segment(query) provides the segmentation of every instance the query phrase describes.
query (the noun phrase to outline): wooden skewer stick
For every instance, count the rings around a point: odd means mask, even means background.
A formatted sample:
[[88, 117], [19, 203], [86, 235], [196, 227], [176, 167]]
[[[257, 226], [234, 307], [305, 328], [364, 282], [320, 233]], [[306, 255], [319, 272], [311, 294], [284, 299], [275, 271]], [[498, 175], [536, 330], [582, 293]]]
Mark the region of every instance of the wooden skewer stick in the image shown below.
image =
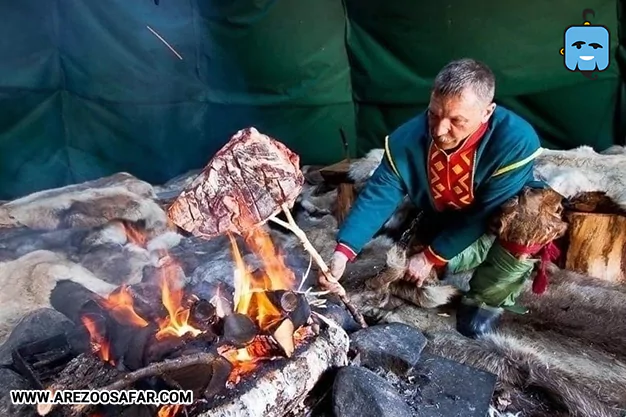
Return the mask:
[[[306, 233], [298, 226], [293, 217], [288, 206], [284, 203], [281, 207], [287, 218], [288, 222], [284, 222], [284, 221], [275, 217], [270, 217], [270, 220], [289, 230], [299, 238], [305, 249], [311, 256], [313, 260], [317, 265], [322, 273], [328, 281], [335, 283], [341, 287], [337, 280], [330, 274], [330, 270], [317, 250], [313, 246], [306, 235]], [[368, 327], [363, 316], [350, 301], [344, 291], [341, 291], [341, 294], [337, 294], [358, 324], [363, 328]]]

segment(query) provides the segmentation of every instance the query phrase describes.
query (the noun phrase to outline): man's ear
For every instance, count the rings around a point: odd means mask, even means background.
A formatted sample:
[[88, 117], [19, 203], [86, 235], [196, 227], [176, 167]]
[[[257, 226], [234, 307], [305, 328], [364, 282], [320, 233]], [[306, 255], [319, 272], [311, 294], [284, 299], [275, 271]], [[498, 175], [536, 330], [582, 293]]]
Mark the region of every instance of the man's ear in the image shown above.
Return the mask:
[[482, 123], [486, 123], [489, 119], [495, 110], [497, 104], [492, 102], [484, 111], [483, 117], [482, 119]]

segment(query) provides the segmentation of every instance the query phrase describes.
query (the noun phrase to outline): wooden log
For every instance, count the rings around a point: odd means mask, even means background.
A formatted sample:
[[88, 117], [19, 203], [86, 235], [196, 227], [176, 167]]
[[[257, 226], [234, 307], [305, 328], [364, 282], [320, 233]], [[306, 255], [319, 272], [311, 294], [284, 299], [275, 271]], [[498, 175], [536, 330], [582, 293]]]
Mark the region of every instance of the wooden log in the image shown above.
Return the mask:
[[334, 214], [337, 220], [339, 225], [343, 222], [349, 211], [355, 199], [356, 193], [354, 183], [349, 176], [350, 164], [350, 160], [342, 160], [342, 161], [327, 167], [320, 169], [319, 172], [325, 182], [331, 185], [337, 186], [337, 202], [335, 212]]
[[353, 184], [342, 183], [338, 185], [337, 194], [337, 202], [335, 212], [335, 216], [339, 225], [341, 225], [347, 216], [353, 204], [356, 197], [356, 192]]
[[568, 235], [569, 242], [565, 262], [565, 268], [574, 271], [608, 281], [619, 282], [626, 282], [626, 216], [619, 215], [573, 212], [568, 212], [566, 215], [570, 224]]
[[[347, 355], [349, 344], [348, 335], [332, 321], [327, 321], [325, 326], [314, 340], [302, 351], [297, 353], [283, 365], [264, 374], [259, 375], [250, 389], [233, 398], [207, 410], [199, 410], [193, 414], [199, 417], [282, 417], [297, 408], [301, 407], [304, 400], [320, 379], [330, 370], [334, 368], [347, 365]], [[241, 385], [236, 385], [234, 390], [241, 389]]]
[[[96, 389], [109, 384], [120, 379], [124, 373], [109, 365], [93, 355], [89, 354], [81, 354], [70, 361], [63, 371], [57, 377], [52, 384], [46, 388], [53, 392], [64, 390]], [[51, 412], [54, 408], [52, 404], [38, 404], [37, 411], [39, 415], [46, 415]], [[59, 415], [67, 416], [71, 416], [75, 414], [70, 406], [60, 406]]]

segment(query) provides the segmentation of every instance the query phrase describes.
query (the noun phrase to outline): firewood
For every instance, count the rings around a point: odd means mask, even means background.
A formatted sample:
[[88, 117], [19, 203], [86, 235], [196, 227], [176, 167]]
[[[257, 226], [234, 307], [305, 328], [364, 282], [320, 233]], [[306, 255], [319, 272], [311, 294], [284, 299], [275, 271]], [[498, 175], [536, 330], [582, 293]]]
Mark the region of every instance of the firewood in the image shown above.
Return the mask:
[[354, 182], [350, 179], [349, 174], [351, 163], [349, 159], [346, 159], [337, 163], [319, 170], [320, 175], [323, 177], [324, 181], [330, 185], [337, 186], [337, 202], [335, 212], [335, 216], [339, 225], [342, 223], [350, 210], [355, 198], [356, 194]]
[[[55, 380], [47, 389], [53, 393], [62, 390], [96, 389], [101, 386], [105, 386], [119, 379], [124, 373], [91, 354], [81, 354], [70, 361], [63, 371], [59, 374]], [[37, 411], [39, 415], [46, 415], [54, 409], [54, 404], [37, 404]]]
[[295, 349], [295, 344], [293, 339], [295, 330], [293, 322], [289, 319], [285, 319], [278, 327], [274, 333], [274, 338], [284, 351], [286, 357], [291, 357]]
[[[151, 364], [148, 366], [133, 372], [124, 374], [118, 374], [111, 378], [108, 383], [92, 385], [87, 388], [101, 391], [122, 390], [145, 378], [167, 375], [171, 378], [170, 374], [191, 367], [206, 366], [206, 369], [212, 369], [213, 363], [218, 357], [216, 353], [208, 352], [204, 352]], [[93, 406], [85, 404], [79, 404], [68, 407], [71, 411], [67, 415], [73, 417], [77, 417], [85, 414]], [[51, 405], [42, 405], [37, 407], [39, 415], [46, 415], [55, 408]], [[53, 386], [57, 389], [85, 389], [81, 381], [77, 381], [79, 385], [71, 388]], [[97, 368], [92, 371], [96, 372]], [[74, 376], [73, 380], [77, 380]]]
[[79, 283], [68, 280], [59, 281], [51, 292], [50, 297], [50, 303], [52, 307], [67, 317], [75, 323], [80, 323], [81, 310], [88, 301], [103, 300], [103, 298], [94, 292], [89, 290]]
[[224, 318], [223, 341], [237, 347], [242, 347], [249, 343], [259, 334], [260, 330], [257, 325], [253, 322], [251, 318], [246, 315], [237, 313], [233, 313]]
[[565, 262], [565, 268], [583, 274], [609, 281], [620, 282], [626, 282], [626, 216], [621, 215], [569, 212], [566, 215], [570, 223], [568, 237], [569, 242]]
[[338, 225], [341, 225], [347, 216], [355, 200], [356, 196], [355, 186], [353, 184], [339, 183], [337, 191], [337, 202], [335, 212], [335, 216], [337, 219]]

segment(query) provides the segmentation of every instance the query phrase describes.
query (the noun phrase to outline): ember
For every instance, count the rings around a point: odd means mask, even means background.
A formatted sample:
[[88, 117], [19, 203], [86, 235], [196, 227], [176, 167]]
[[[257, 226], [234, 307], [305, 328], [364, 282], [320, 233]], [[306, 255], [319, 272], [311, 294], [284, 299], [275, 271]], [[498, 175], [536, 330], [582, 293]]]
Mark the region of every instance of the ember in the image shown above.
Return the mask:
[[110, 348], [110, 344], [97, 328], [96, 321], [86, 315], [81, 317], [81, 320], [84, 325], [89, 333], [90, 338], [90, 342], [92, 353], [97, 354], [99, 358], [106, 362], [111, 363], [111, 365], [115, 365], [115, 364], [111, 357]]

